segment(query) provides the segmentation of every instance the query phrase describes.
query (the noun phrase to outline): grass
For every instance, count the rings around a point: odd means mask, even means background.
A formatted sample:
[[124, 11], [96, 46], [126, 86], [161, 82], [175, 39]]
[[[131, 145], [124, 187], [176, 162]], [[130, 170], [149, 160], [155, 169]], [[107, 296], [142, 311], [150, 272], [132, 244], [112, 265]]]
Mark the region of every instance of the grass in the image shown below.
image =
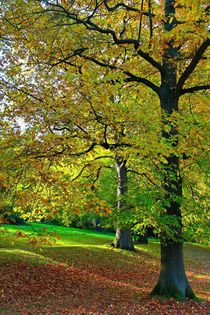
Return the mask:
[[[151, 240], [148, 245], [136, 245], [137, 252], [132, 252], [116, 250], [108, 246], [114, 237], [114, 233], [107, 233], [34, 223], [30, 225], [17, 226], [7, 225], [1, 227], [0, 250], [1, 257], [0, 262], [0, 279], [2, 287], [2, 304], [0, 301], [0, 314], [81, 314], [105, 314], [130, 314], [134, 315], [159, 314], [181, 314], [181, 308], [185, 308], [185, 314], [207, 314], [207, 302], [198, 303], [194, 302], [166, 302], [162, 305], [158, 300], [148, 298], [148, 294], [157, 281], [159, 270], [160, 244]], [[209, 277], [208, 272], [209, 249], [189, 244], [185, 245], [187, 274], [197, 295], [205, 300], [208, 296]]]
[[[116, 235], [114, 233], [98, 232], [89, 230], [42, 224], [37, 223], [33, 223], [29, 225], [21, 225], [17, 226], [13, 225], [3, 225], [0, 230], [2, 236], [0, 240], [1, 256], [0, 266], [11, 261], [16, 262], [20, 262], [32, 264], [47, 263], [69, 261], [77, 263], [76, 265], [81, 267], [86, 263], [81, 254], [82, 252], [86, 257], [94, 256], [104, 251], [106, 254], [100, 262], [112, 265], [112, 262], [117, 253], [121, 253], [120, 258], [117, 262], [118, 267], [120, 265], [124, 266], [125, 260], [129, 257], [137, 257], [135, 253], [118, 249], [113, 251], [109, 245]], [[159, 245], [155, 239], [154, 243], [151, 239], [148, 245], [141, 244], [136, 245], [137, 251], [147, 254], [147, 257], [151, 256], [160, 257], [160, 252]], [[36, 244], [29, 244], [32, 239], [36, 240]], [[21, 236], [20, 231], [25, 235]], [[126, 264], [130, 264], [128, 260]]]

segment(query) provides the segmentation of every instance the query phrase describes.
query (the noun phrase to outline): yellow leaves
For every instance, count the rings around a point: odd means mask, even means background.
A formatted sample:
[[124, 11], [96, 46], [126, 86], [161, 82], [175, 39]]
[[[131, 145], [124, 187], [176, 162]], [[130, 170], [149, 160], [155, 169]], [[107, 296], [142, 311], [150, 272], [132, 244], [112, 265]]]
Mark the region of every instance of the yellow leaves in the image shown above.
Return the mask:
[[168, 164], [168, 160], [163, 156], [160, 157], [160, 162], [166, 165]]

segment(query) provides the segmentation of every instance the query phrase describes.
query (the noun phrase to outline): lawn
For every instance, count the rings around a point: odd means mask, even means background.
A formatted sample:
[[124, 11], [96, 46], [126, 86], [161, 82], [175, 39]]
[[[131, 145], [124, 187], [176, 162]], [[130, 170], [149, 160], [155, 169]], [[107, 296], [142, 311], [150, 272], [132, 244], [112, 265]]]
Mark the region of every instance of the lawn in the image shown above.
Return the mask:
[[0, 292], [1, 296], [0, 303], [0, 314], [42, 315], [46, 314], [93, 315], [117, 314], [121, 315], [155, 315], [165, 314], [181, 315], [190, 314], [195, 315], [210, 314], [210, 305], [208, 301], [209, 296], [210, 278], [208, 264], [210, 256], [208, 248], [190, 244], [185, 245], [185, 256], [187, 274], [194, 291], [201, 301], [180, 301], [152, 298], [148, 295], [157, 280], [159, 272], [159, 244], [151, 240], [148, 245], [136, 245], [137, 251], [133, 253], [113, 249], [109, 245], [114, 236], [112, 233], [106, 233], [40, 224], [33, 224], [29, 226], [5, 226], [1, 227], [0, 249], [1, 253], [0, 266], [0, 279], [1, 283]]

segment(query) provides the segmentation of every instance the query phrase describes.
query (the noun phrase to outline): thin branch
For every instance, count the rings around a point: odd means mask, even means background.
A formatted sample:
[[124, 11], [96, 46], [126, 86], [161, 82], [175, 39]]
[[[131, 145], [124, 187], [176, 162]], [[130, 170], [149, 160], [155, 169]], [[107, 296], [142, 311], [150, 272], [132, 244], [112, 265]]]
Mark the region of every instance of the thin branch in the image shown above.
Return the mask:
[[83, 23], [86, 27], [87, 29], [96, 31], [102, 34], [104, 34], [111, 35], [114, 42], [117, 45], [131, 44], [135, 46], [133, 47], [139, 47], [139, 41], [131, 38], [123, 39], [119, 39], [116, 34], [114, 30], [110, 29], [104, 29], [100, 27], [94, 23], [90, 21], [85, 22], [84, 20]]
[[107, 145], [108, 144], [107, 137], [107, 130], [108, 126], [106, 124], [104, 127], [104, 141]]
[[15, 90], [24, 94], [31, 97], [32, 98], [39, 101], [40, 102], [45, 103], [43, 104], [47, 104], [48, 103], [43, 100], [45, 99], [40, 98], [29, 92], [24, 90], [25, 89], [19, 88], [13, 84], [4, 79], [1, 75], [0, 78], [7, 86], [8, 86], [13, 89], [15, 89]]
[[97, 168], [96, 176], [92, 183], [91, 184], [92, 187], [90, 188], [94, 189], [95, 188], [94, 185], [99, 178], [100, 174], [101, 171], [103, 167], [101, 166], [99, 166], [98, 170]]
[[76, 123], [76, 127], [80, 130], [87, 135], [88, 138], [90, 138], [89, 134], [88, 133], [81, 125], [77, 124]]
[[71, 128], [70, 128], [66, 126], [61, 127], [53, 126], [53, 129], [49, 126], [50, 128], [50, 132], [54, 134], [53, 131], [53, 130], [57, 131], [67, 131], [71, 132], [72, 131]]
[[83, 93], [81, 92], [79, 92], [82, 97], [87, 101], [91, 108], [91, 111], [92, 109], [94, 115], [97, 122], [104, 126], [107, 126], [107, 124], [102, 121], [101, 120], [102, 117], [99, 115], [97, 113], [90, 99], [91, 98], [87, 96]]
[[142, 10], [142, 7], [141, 10], [140, 10], [136, 8], [131, 7], [123, 3], [119, 3], [113, 6], [114, 7], [109, 7], [107, 3], [107, 0], [104, 0], [104, 4], [107, 10], [107, 11], [111, 12], [115, 11], [119, 8], [123, 8], [128, 11], [131, 11], [141, 13], [142, 15], [149, 16], [149, 13]]
[[72, 66], [75, 66], [76, 68], [76, 65], [70, 62], [68, 62], [68, 60], [75, 56], [79, 56], [86, 50], [88, 49], [86, 48], [81, 48], [77, 49], [70, 55], [63, 59], [58, 59], [58, 61], [54, 63], [49, 63], [49, 65], [53, 67], [63, 63], [67, 63]]
[[[62, 150], [61, 151], [57, 151], [53, 153], [49, 154], [46, 153], [46, 152], [42, 154], [36, 155], [35, 158], [50, 158], [55, 157], [59, 155], [62, 155], [66, 150], [67, 152], [66, 148], [62, 148]], [[93, 150], [96, 145], [97, 145], [96, 143], [92, 143], [89, 148], [83, 151], [75, 153], [68, 153], [69, 156], [80, 156], [84, 154], [88, 153]], [[67, 145], [70, 150], [71, 148]], [[49, 151], [50, 151], [50, 149], [46, 150]], [[32, 151], [31, 156], [33, 153]]]
[[93, 57], [86, 56], [82, 55], [79, 56], [83, 58], [86, 60], [87, 60], [91, 61], [100, 66], [111, 69], [112, 70], [119, 70], [121, 69], [113, 65], [106, 63], [102, 62], [98, 60]]
[[127, 172], [130, 172], [138, 175], [143, 176], [146, 178], [147, 178], [148, 181], [155, 186], [155, 187], [160, 188], [154, 181], [150, 179], [146, 173], [140, 173], [134, 170], [128, 169]]
[[[72, 182], [79, 178], [82, 174], [85, 169], [86, 168], [90, 166], [92, 162], [96, 161], [96, 160], [108, 158], [113, 158], [113, 156], [99, 156], [95, 158], [93, 158], [95, 159], [91, 161], [87, 164], [85, 164], [79, 172], [71, 181]], [[102, 167], [103, 166], [98, 167], [101, 169]]]
[[[51, 154], [45, 154], [47, 153], [43, 154], [40, 154], [35, 156], [35, 159], [42, 158], [50, 158], [55, 157], [59, 155], [62, 155], [64, 153], [65, 149], [64, 148], [60, 151], [57, 151]], [[29, 155], [33, 155], [33, 152], [29, 154]]]
[[84, 165], [77, 175], [70, 181], [72, 182], [78, 179], [82, 174], [85, 169], [86, 168], [90, 166], [90, 163], [89, 163], [85, 165]]
[[104, 142], [99, 143], [99, 145], [105, 149], [109, 149], [111, 150], [117, 148], [124, 147], [128, 147], [128, 148], [132, 147], [132, 145], [128, 143], [114, 143], [110, 144], [106, 142], [103, 143]]
[[94, 15], [99, 7], [100, 7], [102, 3], [100, 3], [98, 4], [96, 0], [96, 5], [94, 9], [93, 10], [93, 11], [89, 17], [88, 16], [88, 20], [89, 20], [94, 17]]
[[70, 153], [71, 156], [80, 156], [84, 154], [88, 153], [94, 149], [97, 144], [93, 142], [88, 149], [85, 150], [77, 153]]
[[153, 26], [152, 11], [152, 5], [151, 0], [148, 0], [149, 15], [150, 30], [150, 40], [152, 38], [153, 34]]
[[[142, 19], [143, 15], [141, 13], [140, 17], [139, 26], [138, 38], [139, 44], [141, 41], [141, 37], [142, 23]], [[141, 10], [143, 10], [143, 4], [144, 0], [141, 0]]]
[[96, 160], [108, 158], [109, 159], [114, 159], [114, 156], [110, 155], [106, 155], [102, 156], [99, 156], [93, 159], [95, 160], [92, 161], [96, 161]]

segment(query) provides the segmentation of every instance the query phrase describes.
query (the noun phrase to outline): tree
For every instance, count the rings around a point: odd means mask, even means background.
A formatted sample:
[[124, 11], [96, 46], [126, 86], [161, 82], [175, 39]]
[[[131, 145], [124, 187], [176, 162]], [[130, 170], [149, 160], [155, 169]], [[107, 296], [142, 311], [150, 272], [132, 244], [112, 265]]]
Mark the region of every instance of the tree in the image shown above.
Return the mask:
[[[125, 202], [125, 195], [127, 192], [127, 180], [128, 182], [127, 175], [127, 170], [126, 163], [127, 161], [118, 157], [116, 157], [115, 161], [117, 173], [117, 207], [119, 212], [123, 211], [123, 208], [126, 207]], [[128, 228], [124, 228], [118, 227], [116, 231], [116, 236], [114, 242], [114, 246], [117, 248], [125, 249], [130, 250], [134, 250], [134, 247], [132, 239], [131, 230]]]
[[[27, 36], [25, 42], [29, 47], [33, 41], [36, 52], [43, 52], [42, 61], [47, 56], [48, 64], [54, 67], [59, 64], [65, 67], [88, 68], [87, 76], [90, 76], [92, 69], [91, 63], [95, 65], [93, 78], [97, 81], [96, 77], [111, 82], [113, 89], [117, 88], [117, 82], [123, 82], [129, 91], [131, 83], [142, 84], [149, 88], [159, 100], [162, 113], [162, 141], [168, 149], [160, 163], [159, 170], [163, 193], [161, 200], [162, 204], [162, 220], [167, 223], [169, 234], [163, 229], [161, 235], [161, 268], [159, 280], [152, 293], [180, 298], [195, 297], [185, 275], [183, 256], [181, 205], [183, 191], [180, 170], [180, 156], [177, 150], [179, 146], [179, 127], [174, 116], [179, 110], [183, 95], [206, 90], [210, 87], [206, 82], [205, 70], [207, 49], [209, 44], [207, 20], [209, 8], [207, 1], [176, 1], [172, 0], [139, 2], [129, 1], [124, 2], [108, 1], [50, 1], [20, 1], [10, 15], [5, 17], [5, 21], [12, 25], [12, 31]], [[38, 46], [41, 40], [37, 31], [39, 27], [37, 21], [41, 22], [41, 26], [46, 42], [46, 50]], [[49, 36], [51, 31], [54, 35], [51, 39]]]
[[[27, 125], [33, 135], [33, 140], [31, 144], [27, 143], [27, 149], [25, 149], [25, 154], [34, 158], [47, 158], [51, 160], [55, 159], [59, 156], [66, 156], [79, 157], [82, 155], [95, 150], [97, 145], [113, 153], [113, 156], [118, 154], [118, 150], [121, 157], [123, 150], [127, 160], [130, 154], [125, 151], [133, 146], [138, 151], [138, 141], [131, 141], [131, 137], [134, 133], [130, 129], [134, 128], [137, 135], [137, 122], [140, 118], [142, 125], [145, 123], [141, 116], [139, 109], [134, 111], [131, 105], [133, 100], [119, 92], [116, 98], [112, 88], [112, 84], [104, 82], [105, 92], [99, 91], [97, 82], [93, 92], [90, 91], [94, 83], [88, 84], [85, 77], [80, 68], [80, 75], [74, 70], [66, 74], [66, 69], [59, 68], [51, 72], [51, 80], [48, 72], [46, 77], [46, 69], [32, 69], [27, 64], [24, 78], [20, 88], [19, 89], [17, 81], [12, 84], [6, 79], [2, 78], [3, 83], [10, 89], [10, 98], [17, 98], [17, 92], [20, 93], [19, 103], [23, 102], [28, 104], [19, 110], [15, 101], [13, 105], [10, 104], [10, 110], [22, 118]], [[118, 225], [117, 229], [116, 238], [113, 245], [122, 249], [134, 249], [131, 233], [128, 226], [123, 228]], [[12, 60], [11, 62], [13, 66], [7, 72], [7, 76], [14, 75], [15, 66], [20, 69], [19, 57], [16, 61]], [[118, 190], [118, 207], [119, 213], [124, 201], [120, 201], [126, 193], [126, 189]], [[120, 187], [121, 177], [121, 173], [116, 162], [116, 167], [118, 174], [118, 186]], [[68, 88], [69, 79], [71, 82], [71, 89]], [[69, 102], [73, 107], [67, 109]], [[40, 82], [45, 83], [45, 87], [40, 85]], [[125, 102], [120, 110], [120, 103]], [[119, 87], [123, 87], [121, 82], [119, 82]], [[141, 133], [145, 129], [141, 126]], [[83, 106], [83, 111], [81, 114], [81, 106]], [[85, 160], [87, 164], [92, 163]], [[125, 164], [123, 169], [127, 170]], [[39, 83], [31, 82], [35, 80]], [[44, 94], [49, 96], [44, 98]], [[124, 131], [129, 129], [129, 133]], [[138, 115], [135, 115], [138, 110]]]

